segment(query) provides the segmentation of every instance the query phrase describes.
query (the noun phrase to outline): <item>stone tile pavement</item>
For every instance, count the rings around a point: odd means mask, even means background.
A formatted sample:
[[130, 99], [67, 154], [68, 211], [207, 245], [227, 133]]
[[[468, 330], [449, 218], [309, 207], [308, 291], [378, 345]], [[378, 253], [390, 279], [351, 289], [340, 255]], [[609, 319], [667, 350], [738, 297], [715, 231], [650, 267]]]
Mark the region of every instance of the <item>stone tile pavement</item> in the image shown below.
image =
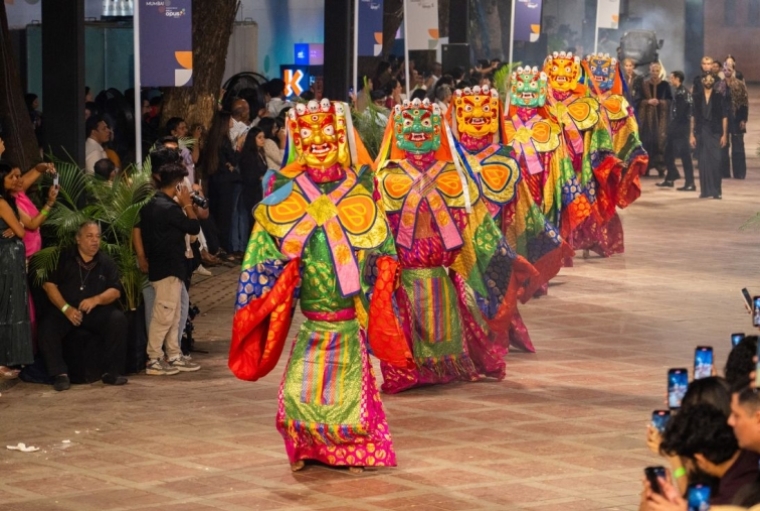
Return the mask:
[[[663, 406], [667, 367], [690, 366], [696, 344], [713, 345], [719, 366], [726, 360], [730, 332], [752, 329], [738, 290], [745, 286], [760, 295], [757, 257], [760, 233], [739, 231], [744, 221], [759, 210], [760, 161], [752, 155], [748, 180], [725, 182], [722, 202], [654, 187], [655, 179], [644, 180], [644, 197], [622, 215], [626, 233], [627, 254], [609, 259], [578, 259], [553, 282], [548, 295], [521, 308], [538, 349], [538, 354], [510, 353], [506, 380], [423, 389], [384, 398], [400, 466], [355, 476], [341, 470], [314, 467], [291, 475], [282, 443], [274, 427], [277, 387], [283, 363], [261, 383], [237, 382], [227, 370], [225, 361], [236, 275], [235, 269], [215, 269], [216, 277], [198, 281], [191, 294], [204, 313], [195, 323], [199, 346], [210, 354], [195, 356], [204, 366], [198, 373], [167, 378], [135, 376], [126, 387], [76, 386], [62, 394], [40, 385], [20, 384], [0, 396], [0, 447], [21, 442], [41, 447], [39, 452], [26, 454], [0, 449], [0, 511], [106, 511], [380, 510], [636, 510], [643, 466], [658, 462], [644, 447], [644, 431], [651, 410]], [[747, 150], [754, 152], [760, 130], [751, 119]]]

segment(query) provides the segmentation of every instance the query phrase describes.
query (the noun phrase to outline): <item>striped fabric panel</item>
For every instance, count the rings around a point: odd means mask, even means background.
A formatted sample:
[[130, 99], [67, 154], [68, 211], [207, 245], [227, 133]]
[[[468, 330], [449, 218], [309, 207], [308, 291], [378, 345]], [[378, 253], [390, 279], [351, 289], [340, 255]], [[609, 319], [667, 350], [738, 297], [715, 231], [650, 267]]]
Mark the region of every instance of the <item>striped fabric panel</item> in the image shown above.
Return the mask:
[[417, 321], [415, 328], [419, 338], [424, 342], [431, 343], [436, 343], [451, 340], [452, 336], [451, 331], [453, 318], [452, 303], [452, 291], [451, 286], [440, 278], [427, 278], [414, 281], [414, 303]]
[[308, 404], [312, 403], [324, 406], [331, 406], [342, 402], [343, 380], [343, 373], [342, 368], [347, 365], [348, 351], [343, 344], [345, 340], [343, 335], [333, 332], [316, 332], [310, 338], [304, 354], [303, 379], [301, 394], [301, 402]]

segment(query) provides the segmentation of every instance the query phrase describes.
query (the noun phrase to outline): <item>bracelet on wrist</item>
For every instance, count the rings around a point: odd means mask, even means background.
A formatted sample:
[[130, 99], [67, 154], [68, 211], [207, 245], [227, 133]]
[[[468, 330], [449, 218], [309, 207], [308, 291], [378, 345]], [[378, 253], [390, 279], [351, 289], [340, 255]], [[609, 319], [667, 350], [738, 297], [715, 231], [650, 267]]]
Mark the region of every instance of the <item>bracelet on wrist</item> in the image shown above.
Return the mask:
[[686, 471], [685, 467], [681, 466], [682, 467], [679, 467], [673, 471], [673, 477], [676, 479], [682, 477], [686, 475]]
[[46, 217], [49, 215], [50, 211], [51, 210], [43, 208], [40, 213], [42, 215]]
[[65, 304], [61, 309], [61, 311], [64, 315], [70, 307], [69, 304]]

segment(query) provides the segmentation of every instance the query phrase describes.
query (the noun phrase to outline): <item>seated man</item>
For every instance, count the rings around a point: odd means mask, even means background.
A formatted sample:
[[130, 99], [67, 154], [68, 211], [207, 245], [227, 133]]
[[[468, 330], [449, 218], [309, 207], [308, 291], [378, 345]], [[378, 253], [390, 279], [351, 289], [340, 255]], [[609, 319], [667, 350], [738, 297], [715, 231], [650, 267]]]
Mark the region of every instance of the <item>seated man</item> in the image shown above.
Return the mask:
[[54, 378], [54, 390], [61, 391], [71, 388], [63, 355], [62, 343], [65, 337], [75, 328], [84, 329], [98, 336], [102, 342], [101, 360], [104, 372], [102, 376], [103, 383], [111, 385], [122, 385], [128, 382], [123, 375], [126, 354], [127, 318], [115, 303], [121, 296], [121, 287], [117, 266], [107, 255], [99, 251], [101, 235], [99, 225], [90, 221], [81, 225], [76, 236], [76, 248], [61, 255], [56, 270], [49, 276], [43, 287], [50, 301], [56, 309], [43, 317], [39, 326], [39, 347], [49, 375]]
[[684, 464], [691, 472], [698, 470], [719, 480], [709, 499], [712, 505], [724, 505], [731, 504], [739, 490], [756, 479], [758, 475], [758, 462], [760, 458], [757, 453], [740, 449], [737, 439], [731, 427], [727, 422], [724, 412], [710, 405], [700, 404], [680, 410], [671, 420], [663, 436], [661, 451], [670, 455], [678, 455], [684, 460]]

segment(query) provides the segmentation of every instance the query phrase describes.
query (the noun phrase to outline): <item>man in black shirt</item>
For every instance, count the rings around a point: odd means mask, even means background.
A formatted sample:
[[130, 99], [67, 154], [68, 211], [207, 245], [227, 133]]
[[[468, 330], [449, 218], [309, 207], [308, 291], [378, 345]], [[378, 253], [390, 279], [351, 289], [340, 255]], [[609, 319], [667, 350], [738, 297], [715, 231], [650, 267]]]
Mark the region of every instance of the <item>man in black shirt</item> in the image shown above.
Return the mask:
[[75, 328], [82, 328], [97, 335], [102, 341], [102, 352], [103, 382], [112, 385], [124, 385], [128, 380], [122, 376], [126, 355], [127, 320], [124, 314], [115, 304], [121, 295], [121, 286], [117, 267], [109, 257], [99, 251], [101, 233], [98, 225], [90, 221], [80, 226], [76, 239], [77, 245], [75, 249], [62, 254], [54, 273], [50, 275], [43, 287], [50, 301], [58, 309], [43, 317], [39, 326], [39, 347], [50, 376], [54, 377], [54, 388], [58, 391], [67, 390], [70, 386], [66, 364], [63, 359], [62, 348], [63, 339]]
[[148, 261], [148, 277], [156, 293], [148, 335], [146, 375], [169, 375], [184, 371], [196, 371], [201, 367], [183, 357], [178, 341], [181, 315], [181, 294], [187, 274], [185, 235], [199, 235], [200, 225], [194, 211], [190, 192], [182, 183], [188, 171], [180, 163], [170, 163], [162, 166], [154, 174], [159, 190], [147, 205], [140, 211], [140, 226], [145, 255]]
[[692, 110], [693, 103], [691, 95], [683, 84], [685, 77], [682, 71], [674, 71], [670, 76], [670, 82], [673, 88], [674, 99], [670, 108], [670, 119], [668, 124], [667, 139], [665, 154], [665, 161], [667, 169], [665, 180], [657, 185], [661, 187], [673, 187], [676, 180], [681, 178], [675, 163], [677, 157], [681, 159], [685, 177], [685, 185], [678, 190], [685, 191], [695, 191], [693, 167], [689, 142], [689, 137], [692, 130], [691, 126]]

